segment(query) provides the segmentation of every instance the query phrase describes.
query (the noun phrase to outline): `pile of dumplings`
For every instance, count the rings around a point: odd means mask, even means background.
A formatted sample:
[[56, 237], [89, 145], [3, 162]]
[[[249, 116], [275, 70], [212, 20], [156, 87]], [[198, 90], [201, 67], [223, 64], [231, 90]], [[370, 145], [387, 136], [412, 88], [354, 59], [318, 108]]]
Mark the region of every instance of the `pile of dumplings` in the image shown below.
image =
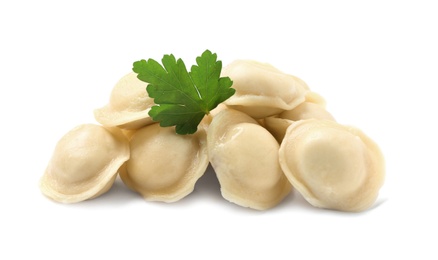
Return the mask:
[[198, 131], [192, 135], [177, 135], [173, 127], [161, 127], [149, 117], [148, 112], [154, 103], [145, 90], [148, 83], [140, 81], [135, 73], [129, 73], [119, 80], [112, 90], [108, 104], [94, 111], [95, 120], [100, 124], [86, 124], [75, 127], [59, 140], [40, 182], [41, 192], [55, 201], [66, 203], [74, 203], [98, 197], [110, 189], [117, 176], [131, 189], [148, 201], [174, 202], [184, 198], [192, 192], [198, 179], [204, 174], [210, 163], [220, 183], [222, 198], [238, 205], [259, 210], [266, 210], [279, 204], [295, 188], [312, 206], [336, 210], [358, 212], [368, 209], [373, 205], [384, 182], [385, 169], [383, 156], [377, 144], [360, 130], [355, 127], [339, 124], [325, 108], [325, 99], [309, 89], [304, 81], [281, 71], [269, 64], [248, 60], [237, 60], [222, 69], [222, 76], [231, 77], [236, 93], [206, 116], [198, 127]]

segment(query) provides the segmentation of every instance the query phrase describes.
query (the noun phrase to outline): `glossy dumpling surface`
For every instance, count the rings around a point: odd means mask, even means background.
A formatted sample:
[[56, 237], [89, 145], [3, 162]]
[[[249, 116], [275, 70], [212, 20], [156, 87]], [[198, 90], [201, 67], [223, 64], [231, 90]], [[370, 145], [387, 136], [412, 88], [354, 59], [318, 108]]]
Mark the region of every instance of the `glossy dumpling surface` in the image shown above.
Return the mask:
[[129, 157], [129, 147], [128, 142], [119, 129], [113, 128], [108, 128], [92, 124], [85, 124], [76, 127], [70, 131], [60, 139], [56, 146], [45, 172], [40, 182], [41, 191], [48, 197], [56, 201], [66, 203], [72, 203], [81, 201], [96, 197], [109, 190], [115, 179], [119, 168]]

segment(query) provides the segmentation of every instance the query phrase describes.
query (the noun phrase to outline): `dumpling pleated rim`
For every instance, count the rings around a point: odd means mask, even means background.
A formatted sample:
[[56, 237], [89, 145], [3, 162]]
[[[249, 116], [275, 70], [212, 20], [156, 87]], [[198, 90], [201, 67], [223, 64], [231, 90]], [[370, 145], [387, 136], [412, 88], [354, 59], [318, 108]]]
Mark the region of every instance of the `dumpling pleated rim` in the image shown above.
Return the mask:
[[[351, 126], [342, 125], [330, 120], [307, 119], [292, 123], [287, 130], [284, 140], [280, 146], [279, 155], [280, 164], [287, 178], [290, 182], [310, 204], [316, 207], [351, 212], [360, 212], [369, 209], [377, 199], [380, 189], [383, 185], [385, 177], [385, 166], [384, 157], [380, 149], [377, 144], [360, 130]], [[365, 172], [367, 173], [361, 186], [354, 192], [350, 196], [346, 197], [341, 201], [334, 203], [329, 198], [316, 196], [306, 184], [300, 181], [295, 174], [301, 174], [295, 165], [288, 165], [286, 157], [295, 155], [287, 153], [287, 145], [296, 146], [300, 144], [288, 144], [287, 140], [298, 132], [307, 134], [314, 125], [323, 125], [342, 130], [354, 135], [362, 141], [365, 148], [366, 164], [371, 167]], [[299, 142], [298, 137], [295, 141]]]
[[[128, 160], [130, 155], [129, 144], [126, 138], [119, 129], [114, 128], [102, 127], [113, 135], [119, 144], [119, 156], [110, 161], [108, 165], [90, 179], [74, 184], [75, 187], [85, 186], [89, 186], [88, 188], [84, 189], [77, 193], [70, 194], [59, 189], [68, 188], [69, 185], [58, 183], [52, 176], [53, 172], [51, 172], [50, 162], [39, 182], [39, 186], [42, 193], [49, 198], [55, 201], [68, 204], [71, 203], [75, 203], [95, 198], [107, 192], [112, 186], [118, 174], [118, 170], [124, 162]], [[92, 181], [92, 184], [86, 184], [87, 181]], [[77, 127], [84, 126], [82, 125]]]
[[[153, 201], [169, 203], [177, 202], [192, 193], [198, 180], [203, 176], [206, 171], [209, 164], [207, 149], [205, 128], [204, 130], [201, 125], [196, 133], [192, 135], [199, 139], [199, 149], [194, 158], [189, 158], [193, 160], [190, 167], [183, 178], [172, 186], [162, 190], [155, 190], [153, 191], [145, 189], [136, 184], [136, 182], [132, 180], [126, 168], [127, 161], [124, 163], [120, 169], [119, 174], [125, 185], [142, 196], [145, 201]], [[154, 125], [161, 128], [158, 123]], [[150, 127], [149, 125], [144, 127]]]

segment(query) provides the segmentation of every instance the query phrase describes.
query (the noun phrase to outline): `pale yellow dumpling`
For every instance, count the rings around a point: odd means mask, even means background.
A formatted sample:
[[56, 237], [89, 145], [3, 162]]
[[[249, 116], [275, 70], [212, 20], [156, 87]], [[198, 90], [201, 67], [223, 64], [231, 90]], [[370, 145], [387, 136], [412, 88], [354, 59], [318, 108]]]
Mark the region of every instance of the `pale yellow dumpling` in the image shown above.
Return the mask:
[[158, 123], [143, 127], [135, 132], [130, 141], [131, 157], [122, 168], [120, 175], [124, 183], [133, 190], [141, 194], [145, 200], [152, 201], [174, 202], [183, 198], [192, 192], [197, 181], [204, 173], [208, 165], [208, 157], [206, 143], [206, 134], [204, 128], [200, 126], [197, 132], [192, 135], [176, 135], [174, 127], [160, 127]]
[[126, 129], [137, 129], [149, 124], [153, 123], [152, 119], [149, 115], [150, 108], [154, 105], [153, 99], [149, 97], [147, 91], [146, 92], [147, 83], [139, 80], [136, 73], [132, 72], [126, 75], [119, 80], [114, 87], [111, 93], [109, 103], [103, 107], [95, 110], [94, 113], [95, 119], [104, 126], [115, 127]]
[[291, 186], [281, 170], [278, 159], [278, 153], [279, 145], [272, 135], [268, 131], [258, 124], [256, 120], [241, 112], [231, 109], [227, 109], [220, 112], [213, 119], [208, 130], [207, 139], [210, 162], [215, 172], [220, 183], [222, 196], [229, 201], [241, 206], [261, 210], [271, 208], [278, 204], [291, 190]]
[[385, 170], [383, 156], [376, 143], [356, 128], [342, 125], [330, 120], [322, 120], [310, 119], [295, 122], [288, 128], [280, 148], [279, 158], [281, 166], [285, 174], [294, 187], [301, 193], [308, 202], [317, 207], [348, 211], [362, 211], [372, 206], [384, 181]]
[[110, 189], [117, 175], [118, 170], [123, 163], [129, 159], [129, 147], [128, 142], [119, 129], [113, 128], [108, 128], [92, 124], [84, 124], [73, 129], [61, 138], [57, 144], [44, 174], [40, 181], [40, 189], [46, 196], [56, 201], [66, 203], [73, 203], [97, 197]]
[[269, 64], [248, 60], [236, 60], [224, 68], [221, 75], [230, 77], [233, 82], [232, 86], [237, 92], [223, 103], [232, 108], [243, 112], [254, 118], [262, 118], [274, 115], [286, 110], [290, 110], [305, 101], [305, 94], [309, 91], [307, 85], [299, 78], [284, 73]]

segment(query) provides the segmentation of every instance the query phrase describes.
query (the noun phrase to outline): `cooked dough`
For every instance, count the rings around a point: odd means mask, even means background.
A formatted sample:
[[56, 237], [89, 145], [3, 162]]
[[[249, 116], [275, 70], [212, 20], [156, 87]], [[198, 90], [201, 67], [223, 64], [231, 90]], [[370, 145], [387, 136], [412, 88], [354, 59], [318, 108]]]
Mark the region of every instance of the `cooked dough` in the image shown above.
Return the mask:
[[52, 157], [40, 182], [41, 191], [50, 198], [56, 201], [66, 203], [72, 203], [94, 198], [108, 191], [114, 182], [118, 170], [123, 163], [129, 159], [129, 149], [128, 142], [119, 129], [113, 128], [108, 128], [92, 124], [84, 124], [73, 129], [61, 138], [56, 146]]
[[109, 103], [103, 107], [95, 110], [94, 113], [95, 119], [104, 126], [114, 127], [116, 126], [123, 129], [127, 129], [131, 130], [140, 128], [153, 122], [151, 118], [148, 114], [151, 108], [154, 104], [153, 99], [149, 97], [147, 91], [146, 92], [147, 83], [139, 80], [136, 73], [131, 72], [120, 79], [114, 87], [111, 93]]
[[283, 139], [287, 129], [292, 122], [301, 120], [310, 119], [322, 119], [331, 120], [335, 121], [334, 117], [322, 106], [314, 103], [307, 102], [303, 102], [295, 108], [291, 110], [285, 111], [276, 116], [264, 118], [264, 125], [267, 130], [276, 138], [279, 143], [281, 143]]
[[279, 145], [272, 135], [252, 118], [241, 112], [230, 109], [225, 109], [213, 118], [208, 130], [207, 139], [210, 162], [215, 171], [221, 186], [221, 192], [223, 197], [231, 202], [241, 206], [260, 210], [264, 210], [275, 206], [290, 192], [291, 186], [284, 175], [280, 167], [278, 159], [278, 153]]
[[268, 117], [263, 120], [263, 126], [274, 136], [278, 143], [282, 142], [287, 129], [294, 121], [274, 116], [272, 117]]
[[236, 60], [224, 68], [222, 72], [222, 76], [229, 76], [233, 82], [232, 86], [237, 92], [223, 103], [234, 109], [244, 112], [254, 118], [258, 119], [277, 114], [285, 110], [290, 110], [305, 101], [305, 94], [309, 91], [307, 85], [299, 78], [284, 73], [269, 64], [246, 60]]
[[292, 110], [288, 110], [281, 113], [279, 115], [280, 118], [288, 119], [294, 121], [302, 120], [307, 119], [324, 119], [331, 120], [335, 121], [334, 117], [322, 106], [314, 103], [308, 102], [303, 102]]
[[317, 207], [348, 211], [362, 211], [372, 206], [378, 195], [379, 190], [383, 184], [385, 172], [383, 155], [376, 144], [359, 129], [342, 125], [330, 120], [309, 119], [295, 122], [290, 125], [280, 147], [279, 157], [281, 166], [285, 174], [294, 187], [301, 193], [308, 202]]
[[143, 127], [136, 131], [132, 136], [130, 140], [131, 157], [122, 168], [120, 175], [124, 183], [133, 190], [141, 194], [145, 200], [152, 201], [174, 202], [179, 200], [191, 193], [194, 189], [195, 184], [200, 177], [204, 174], [208, 165], [208, 159], [205, 130], [201, 125], [195, 134], [191, 135], [176, 135], [174, 127], [160, 127], [158, 123]]

